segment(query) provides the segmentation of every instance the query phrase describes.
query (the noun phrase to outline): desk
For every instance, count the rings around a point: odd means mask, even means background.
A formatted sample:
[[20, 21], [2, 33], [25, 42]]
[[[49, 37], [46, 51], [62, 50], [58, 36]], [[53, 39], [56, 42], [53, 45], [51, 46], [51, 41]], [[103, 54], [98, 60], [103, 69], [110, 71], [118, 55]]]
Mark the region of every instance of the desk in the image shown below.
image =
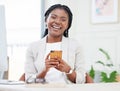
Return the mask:
[[51, 91], [56, 91], [56, 89], [66, 91], [120, 91], [120, 83], [95, 83], [91, 84], [82, 84], [68, 85], [60, 84], [62, 85], [54, 84], [49, 85], [51, 84], [43, 84], [45, 85], [39, 84], [32, 84], [26, 85], [28, 84], [22, 85], [0, 85], [0, 91], [48, 91], [53, 90]]

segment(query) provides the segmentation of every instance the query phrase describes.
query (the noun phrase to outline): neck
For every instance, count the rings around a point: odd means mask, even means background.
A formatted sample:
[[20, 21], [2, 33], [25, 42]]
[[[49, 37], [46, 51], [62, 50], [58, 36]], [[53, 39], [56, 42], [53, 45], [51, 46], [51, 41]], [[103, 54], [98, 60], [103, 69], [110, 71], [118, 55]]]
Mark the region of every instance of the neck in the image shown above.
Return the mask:
[[47, 40], [46, 38], [47, 43], [60, 42], [62, 41], [62, 36], [58, 37], [55, 37], [47, 36]]

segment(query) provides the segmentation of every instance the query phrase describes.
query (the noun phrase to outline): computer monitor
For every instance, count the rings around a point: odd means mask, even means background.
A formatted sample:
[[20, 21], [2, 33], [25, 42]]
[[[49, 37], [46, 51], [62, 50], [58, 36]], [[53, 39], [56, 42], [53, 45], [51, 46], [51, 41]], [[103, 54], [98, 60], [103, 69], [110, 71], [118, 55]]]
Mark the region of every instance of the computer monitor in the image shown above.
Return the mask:
[[1, 76], [0, 80], [1, 79], [4, 72], [5, 70], [6, 72], [8, 68], [7, 57], [7, 45], [6, 36], [6, 32], [5, 19], [5, 6], [4, 5], [0, 5], [0, 78]]

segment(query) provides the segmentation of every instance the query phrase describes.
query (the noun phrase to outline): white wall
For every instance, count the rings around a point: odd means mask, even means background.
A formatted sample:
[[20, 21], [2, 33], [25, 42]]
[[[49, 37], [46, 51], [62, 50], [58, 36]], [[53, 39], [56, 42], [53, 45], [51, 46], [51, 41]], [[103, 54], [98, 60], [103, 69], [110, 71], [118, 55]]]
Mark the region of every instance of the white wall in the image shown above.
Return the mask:
[[[99, 53], [98, 48], [102, 48], [108, 52], [111, 58], [111, 61], [113, 61], [115, 65], [116, 64], [120, 64], [120, 30], [120, 21], [119, 23], [120, 17], [120, 12], [118, 12], [119, 14], [118, 18], [118, 22], [116, 23], [92, 24], [91, 21], [91, 4], [92, 4], [91, 0], [57, 0], [46, 0], [46, 9], [53, 4], [58, 3], [64, 4], [68, 5], [71, 9], [73, 13], [73, 22], [72, 26], [70, 30], [70, 37], [76, 38], [83, 46], [85, 53], [85, 58], [87, 65], [86, 65], [89, 70], [91, 64], [92, 64], [96, 61], [103, 59], [106, 59], [103, 57], [105, 56]], [[118, 8], [119, 8], [118, 11], [120, 11], [120, 6]], [[120, 2], [119, 0], [119, 4], [117, 5], [120, 5]]]

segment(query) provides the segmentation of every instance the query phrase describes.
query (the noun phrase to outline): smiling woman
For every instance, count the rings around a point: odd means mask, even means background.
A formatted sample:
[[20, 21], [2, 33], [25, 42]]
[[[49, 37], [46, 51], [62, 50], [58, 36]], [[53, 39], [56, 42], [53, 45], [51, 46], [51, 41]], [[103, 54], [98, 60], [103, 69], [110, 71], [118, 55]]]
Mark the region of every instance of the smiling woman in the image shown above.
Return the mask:
[[[72, 18], [73, 16], [71, 11], [69, 7], [65, 5], [59, 4], [53, 4], [45, 13], [45, 17], [46, 29], [42, 39], [38, 41], [31, 43], [27, 50], [26, 54], [25, 71], [25, 78], [26, 82], [30, 83], [34, 83], [42, 79], [44, 81], [48, 83], [60, 83], [75, 84], [80, 83], [78, 84], [85, 83], [85, 78], [86, 74], [85, 67], [85, 63], [82, 48], [79, 44], [75, 39], [69, 38], [69, 33], [68, 33], [70, 26], [71, 28]], [[60, 57], [57, 55], [51, 57], [51, 49], [52, 51], [52, 52], [57, 50], [58, 51], [62, 51], [62, 57]]]

